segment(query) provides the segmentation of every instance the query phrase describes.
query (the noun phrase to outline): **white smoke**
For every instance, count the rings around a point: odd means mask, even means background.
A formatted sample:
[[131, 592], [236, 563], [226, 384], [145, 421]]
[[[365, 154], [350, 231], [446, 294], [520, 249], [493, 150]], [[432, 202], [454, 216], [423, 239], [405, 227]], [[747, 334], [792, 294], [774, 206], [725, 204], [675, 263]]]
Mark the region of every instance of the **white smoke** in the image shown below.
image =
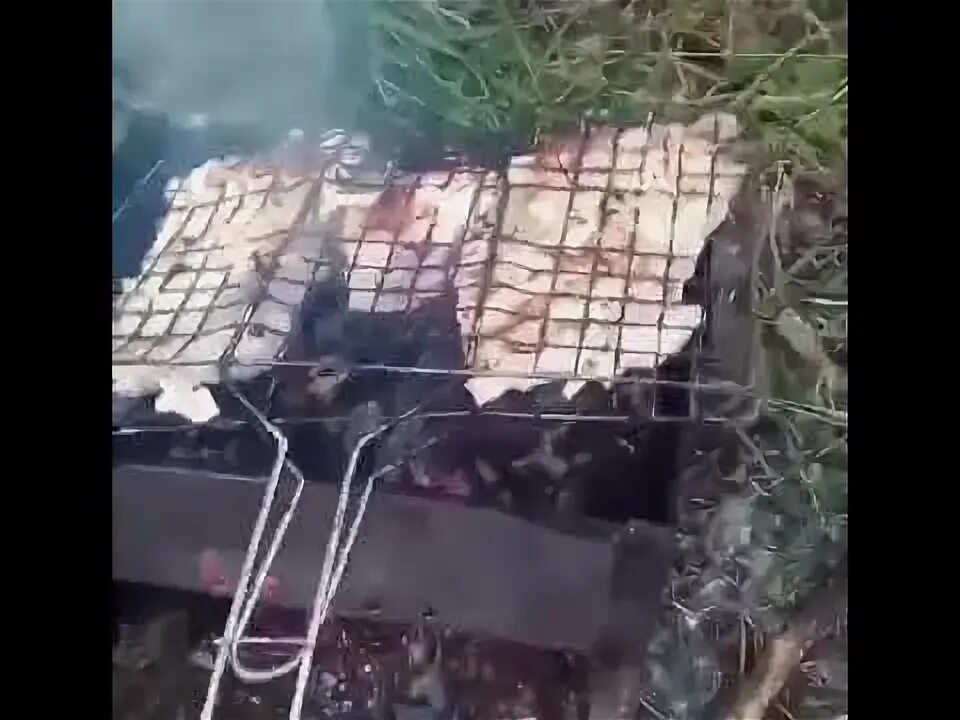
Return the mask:
[[367, 87], [364, 12], [365, 2], [342, 2], [335, 0], [113, 0], [113, 46], [115, 99], [132, 109], [166, 115], [175, 125], [248, 127], [265, 136], [265, 140], [283, 136], [293, 127], [321, 130], [334, 125], [350, 127]]

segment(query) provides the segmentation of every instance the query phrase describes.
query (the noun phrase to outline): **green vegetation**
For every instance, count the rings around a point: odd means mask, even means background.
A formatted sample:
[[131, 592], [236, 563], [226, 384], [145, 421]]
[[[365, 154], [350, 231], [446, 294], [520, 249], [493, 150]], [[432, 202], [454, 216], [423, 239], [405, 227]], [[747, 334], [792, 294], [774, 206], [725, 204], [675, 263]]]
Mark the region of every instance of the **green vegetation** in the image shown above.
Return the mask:
[[661, 117], [685, 120], [709, 110], [734, 109], [770, 160], [790, 160], [806, 168], [844, 164], [847, 90], [845, 2], [817, 2], [733, 0], [652, 0], [637, 2], [601, 0], [380, 0], [371, 6], [373, 104], [387, 110], [395, 131], [438, 138], [451, 148], [524, 144], [540, 132], [574, 126], [584, 118], [634, 122], [653, 110]]

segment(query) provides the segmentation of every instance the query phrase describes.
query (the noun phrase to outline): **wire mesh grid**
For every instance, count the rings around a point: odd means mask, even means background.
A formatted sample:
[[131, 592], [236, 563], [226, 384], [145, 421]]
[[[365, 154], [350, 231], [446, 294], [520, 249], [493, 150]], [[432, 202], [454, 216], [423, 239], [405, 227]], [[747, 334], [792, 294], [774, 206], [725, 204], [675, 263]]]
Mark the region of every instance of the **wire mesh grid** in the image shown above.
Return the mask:
[[[126, 286], [114, 309], [114, 373], [132, 384], [156, 382], [156, 368], [193, 368], [193, 382], [251, 378], [264, 370], [286, 366], [310, 367], [313, 376], [345, 372], [322, 366], [336, 346], [310, 357], [303, 354], [304, 314], [310, 312], [311, 289], [335, 279], [345, 287], [344, 314], [418, 315], [453, 297], [461, 362], [439, 363], [426, 352], [408, 364], [352, 363], [348, 371], [464, 377], [479, 406], [511, 389], [525, 390], [545, 382], [563, 381], [571, 395], [588, 380], [682, 388], [690, 392], [684, 411], [665, 414], [656, 401], [650, 405], [651, 420], [702, 419], [699, 401], [703, 391], [744, 391], [728, 383], [704, 384], [700, 371], [702, 307], [683, 302], [684, 283], [692, 278], [707, 235], [721, 223], [745, 171], [742, 165], [721, 158], [732, 139], [727, 117], [713, 116], [689, 137], [676, 136], [676, 126], [655, 125], [652, 116], [638, 128], [587, 126], [577, 137], [546, 146], [538, 155], [517, 158], [501, 173], [467, 168], [363, 183], [348, 177], [359, 150], [336, 132], [321, 147], [315, 173], [297, 176], [241, 164], [210, 166], [169, 190], [170, 209], [140, 276]], [[656, 371], [665, 358], [683, 351], [689, 359], [689, 378], [663, 378]]]
[[[709, 217], [720, 181], [716, 150], [700, 175], [684, 173], [684, 143], [671, 155], [669, 132], [656, 136], [652, 116], [638, 129], [586, 127], [572, 144], [552, 147], [541, 156], [516, 159], [506, 171], [457, 170], [416, 177], [413, 181], [358, 184], [343, 176], [351, 171], [342, 156], [355, 150], [341, 135], [330, 140], [316, 174], [294, 178], [259, 172], [206, 172], [199, 186], [170, 188], [170, 210], [142, 274], [117, 301], [114, 346], [115, 367], [200, 368], [197, 381], [225, 380], [248, 415], [273, 438], [277, 451], [214, 664], [202, 717], [211, 719], [226, 667], [244, 682], [264, 682], [294, 672], [297, 678], [289, 717], [298, 719], [311, 681], [312, 647], [328, 614], [375, 482], [389, 467], [357, 480], [357, 467], [367, 447], [408, 419], [463, 416], [476, 412], [549, 421], [629, 422], [630, 413], [520, 412], [499, 409], [427, 410], [429, 398], [361, 436], [351, 452], [305, 635], [301, 638], [256, 638], [247, 635], [253, 613], [304, 487], [304, 476], [290, 458], [282, 418], [272, 419], [235, 385], [265, 367], [308, 366], [317, 377], [328, 373], [320, 359], [305, 357], [294, 336], [312, 286], [340, 277], [347, 291], [347, 313], [415, 314], [453, 292], [464, 363], [459, 367], [353, 365], [348, 371], [506, 381], [480, 392], [478, 400], [511, 388], [526, 389], [541, 381], [621, 381], [625, 370], [655, 370], [663, 356], [690, 347], [692, 378], [678, 381], [659, 379], [655, 372], [632, 379], [636, 382], [696, 389], [701, 383], [697, 366], [702, 308], [682, 303], [682, 291], [704, 242], [678, 245], [676, 227], [682, 203], [694, 204]], [[671, 209], [666, 248], [643, 248], [638, 228], [642, 222], [640, 200], [665, 196]], [[252, 646], [287, 649], [289, 658], [270, 670], [247, 667], [240, 649]], [[544, 192], [563, 212], [529, 228], [515, 209], [535, 204]], [[240, 226], [253, 249], [238, 255], [217, 224]], [[652, 406], [650, 419], [702, 419], [697, 392], [690, 392], [687, 412], [664, 418]], [[659, 141], [664, 172], [645, 180], [649, 150]], [[440, 201], [423, 213], [414, 204], [421, 190], [438, 194]], [[620, 171], [620, 158], [635, 152], [639, 167]], [[720, 120], [713, 117], [711, 146], [719, 147]], [[606, 149], [610, 164], [591, 162]], [[623, 142], [633, 132], [642, 140], [635, 146]], [[728, 211], [724, 206], [711, 224], [716, 227]], [[324, 212], [324, 202], [339, 206], [338, 213]], [[278, 492], [284, 478], [293, 483], [286, 493]], [[335, 423], [336, 417], [300, 418]]]
[[[690, 389], [688, 411], [664, 418], [652, 404], [649, 420], [707, 420], [699, 403], [702, 390], [747, 395], [747, 388], [703, 381], [700, 367], [702, 308], [683, 304], [683, 282], [691, 277], [702, 246], [677, 244], [677, 222], [684, 204], [700, 197], [705, 215], [712, 213], [718, 182], [726, 182], [713, 152], [705, 172], [685, 171], [685, 144], [672, 157], [667, 136], [661, 134], [663, 156], [676, 170], [645, 182], [647, 157], [655, 142], [653, 116], [638, 129], [589, 126], [571, 143], [553, 146], [537, 157], [517, 159], [502, 173], [465, 169], [365, 184], [350, 177], [358, 150], [340, 133], [330, 136], [314, 172], [294, 178], [272, 168], [237, 173], [215, 167], [196, 184], [169, 188], [170, 210], [140, 277], [126, 287], [115, 308], [114, 366], [133, 368], [197, 368], [196, 381], [243, 380], [269, 368], [309, 367], [315, 376], [344, 373], [298, 351], [295, 335], [312, 286], [341, 276], [347, 290], [348, 312], [413, 314], [453, 291], [464, 362], [458, 368], [354, 363], [348, 371], [506, 380], [483, 394], [555, 380], [623, 382], [629, 370], [654, 370], [629, 382]], [[484, 413], [562, 421], [630, 422], [637, 418], [629, 413], [512, 412], [497, 409], [430, 411], [419, 405], [360, 436], [350, 456], [306, 632], [302, 638], [256, 638], [246, 634], [272, 562], [280, 547], [306, 481], [290, 457], [282, 426], [289, 422], [341, 422], [347, 418], [273, 418], [237, 391], [237, 400], [276, 443], [277, 452], [217, 654], [202, 717], [212, 719], [222, 677], [228, 666], [242, 681], [261, 682], [295, 672], [297, 678], [289, 717], [299, 719], [311, 678], [312, 650], [340, 582], [378, 473], [357, 482], [356, 469], [366, 448], [406, 419]], [[669, 197], [668, 246], [644, 248], [638, 228], [650, 218], [640, 200], [661, 195]], [[294, 648], [288, 660], [269, 670], [247, 668], [238, 650], [252, 645]], [[514, 223], [513, 208], [535, 203], [564, 209], [530, 232]], [[665, 357], [687, 346], [691, 359], [689, 379], [678, 381], [659, 378], [655, 371]], [[241, 227], [250, 246], [237, 256], [221, 231], [224, 225]], [[433, 191], [455, 210], [445, 213], [441, 202], [424, 214], [416, 207], [418, 191]], [[620, 170], [623, 156], [636, 156], [639, 166]], [[719, 121], [712, 121], [713, 145], [719, 145]], [[285, 477], [293, 488], [281, 498], [278, 489]], [[334, 219], [323, 203], [341, 206]]]
[[[193, 379], [204, 382], [245, 379], [261, 369], [308, 366], [318, 375], [344, 372], [291, 351], [290, 335], [298, 324], [301, 304], [313, 283], [341, 273], [349, 289], [349, 309], [358, 312], [411, 312], [442, 295], [433, 281], [440, 276], [457, 290], [457, 318], [467, 360], [462, 368], [352, 364], [349, 371], [517, 380], [624, 380], [624, 370], [655, 367], [692, 337], [690, 379], [678, 383], [649, 374], [629, 379], [634, 383], [691, 389], [688, 412], [664, 419], [652, 406], [650, 420], [707, 420], [699, 403], [703, 390], [739, 394], [750, 389], [703, 381], [699, 365], [701, 312], [678, 302], [698, 251], [675, 247], [675, 227], [680, 204], [683, 151], [678, 154], [668, 247], [638, 252], [636, 233], [642, 214], [633, 200], [664, 191], [642, 185], [644, 161], [651, 146], [652, 116], [640, 149], [640, 172], [618, 170], [626, 128], [613, 130], [610, 163], [590, 164], [594, 128], [586, 128], [572, 148], [559, 148], [547, 162], [515, 163], [505, 173], [456, 172], [420, 177], [412, 183], [368, 182], [367, 189], [381, 198], [378, 209], [407, 211], [419, 188], [449, 188], [456, 178], [471, 177], [464, 232], [452, 241], [437, 213], [412, 219], [424, 235], [410, 239], [410, 229], [390, 221], [352, 223], [346, 216], [337, 232], [339, 258], [324, 241], [330, 232], [318, 228], [317, 204], [329, 192], [338, 200], [364, 189], [350, 176], [356, 151], [342, 136], [330, 137], [314, 173], [293, 178], [271, 168], [214, 179], [213, 183], [170, 188], [170, 210], [141, 275], [116, 304], [113, 351], [116, 368], [199, 368]], [[342, 422], [348, 418], [272, 418], [239, 392], [237, 400], [274, 441], [278, 449], [221, 641], [202, 717], [212, 719], [220, 682], [228, 664], [241, 679], [254, 682], [296, 671], [298, 679], [289, 717], [299, 718], [309, 682], [313, 647], [342, 574], [376, 475], [372, 474], [354, 488], [357, 463], [366, 447], [409, 417], [482, 412], [513, 415], [501, 410], [423, 412], [419, 406], [361, 436], [350, 456], [307, 630], [303, 638], [257, 638], [244, 635], [305, 480], [287, 454], [287, 440], [279, 428], [293, 422]], [[554, 218], [561, 228], [546, 243], [512, 234], [507, 226], [510, 196], [527, 192], [554, 193], [565, 210]], [[241, 663], [238, 648], [265, 643], [299, 648], [282, 665], [267, 672], [250, 670]], [[846, 62], [846, 54], [807, 54], [798, 47], [788, 53], [736, 53], [739, 58], [771, 61], [778, 68], [788, 58]], [[249, 227], [246, 236], [257, 247], [233, 257], [216, 232], [224, 224]], [[542, 420], [624, 422], [636, 419], [627, 413], [582, 414], [544, 412], [532, 416]], [[600, 218], [585, 234], [580, 203], [594, 195]], [[518, 286], [512, 272], [532, 273], [549, 288], [545, 294]], [[733, 58], [732, 42], [725, 52], [670, 52], [672, 59]], [[485, 349], [506, 343], [507, 367], [490, 367]], [[709, 213], [718, 175], [711, 161], [704, 195]], [[608, 240], [623, 218], [628, 218], [627, 242], [617, 246]], [[366, 216], [371, 205], [345, 203], [347, 216]], [[277, 491], [282, 479], [292, 480], [292, 490], [282, 499]], [[780, 173], [770, 208], [779, 208]], [[489, 201], [494, 213], [481, 212]]]

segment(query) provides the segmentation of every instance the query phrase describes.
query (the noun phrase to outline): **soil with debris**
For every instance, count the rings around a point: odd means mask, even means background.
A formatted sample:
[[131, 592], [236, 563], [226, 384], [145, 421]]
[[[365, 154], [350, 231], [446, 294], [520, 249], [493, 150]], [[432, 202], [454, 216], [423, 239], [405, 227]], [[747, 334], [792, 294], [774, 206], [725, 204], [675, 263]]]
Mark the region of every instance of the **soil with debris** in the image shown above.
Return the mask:
[[[386, 718], [405, 720], [459, 717], [464, 719], [541, 718], [545, 720], [581, 717], [587, 698], [587, 663], [583, 657], [458, 634], [437, 626], [427, 617], [412, 626], [391, 626], [373, 621], [334, 621], [325, 626], [319, 638], [303, 718]], [[187, 720], [198, 717], [205, 697], [215, 648], [211, 640], [221, 632], [227, 609], [224, 601], [122, 584], [116, 588], [114, 663], [114, 717], [118, 720]], [[241, 686], [226, 673], [217, 710], [221, 717], [259, 719], [287, 717], [294, 684], [290, 676], [266, 684]], [[303, 614], [275, 611], [260, 618], [261, 625], [288, 636], [302, 633]], [[260, 652], [241, 653], [241, 661], [253, 667], [269, 667], [285, 659]]]

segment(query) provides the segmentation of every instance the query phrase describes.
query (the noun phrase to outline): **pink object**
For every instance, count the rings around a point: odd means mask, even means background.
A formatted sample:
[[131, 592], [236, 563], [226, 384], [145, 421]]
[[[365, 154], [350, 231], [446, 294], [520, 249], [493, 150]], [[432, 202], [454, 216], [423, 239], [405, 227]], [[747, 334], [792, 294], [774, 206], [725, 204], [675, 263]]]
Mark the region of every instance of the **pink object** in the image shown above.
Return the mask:
[[201, 587], [209, 594], [215, 597], [228, 597], [231, 593], [231, 589], [221, 557], [218, 551], [208, 548], [201, 553], [199, 560], [199, 576]]
[[461, 498], [465, 498], [470, 496], [472, 492], [471, 486], [461, 468], [457, 468], [452, 474], [443, 477], [437, 482], [437, 486], [443, 494], [449, 495]]
[[[204, 591], [214, 597], [222, 598], [231, 596], [236, 586], [236, 582], [230, 579], [226, 570], [221, 554], [216, 549], [207, 548], [199, 556], [199, 576], [200, 584]], [[264, 581], [261, 596], [261, 601], [264, 606], [275, 604], [279, 596], [280, 581], [275, 577], [268, 575]]]

